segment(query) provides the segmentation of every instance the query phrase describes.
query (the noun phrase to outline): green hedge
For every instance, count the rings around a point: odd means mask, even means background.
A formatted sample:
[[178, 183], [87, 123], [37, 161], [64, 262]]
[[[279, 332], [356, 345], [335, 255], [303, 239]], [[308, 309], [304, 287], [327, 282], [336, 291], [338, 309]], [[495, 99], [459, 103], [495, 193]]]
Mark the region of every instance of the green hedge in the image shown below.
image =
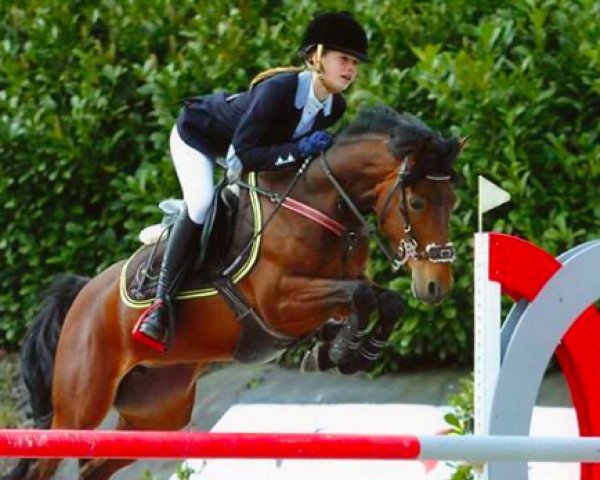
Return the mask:
[[[139, 228], [159, 219], [155, 206], [161, 198], [180, 195], [167, 150], [167, 136], [183, 97], [219, 89], [242, 90], [256, 72], [274, 65], [297, 63], [295, 52], [305, 25], [316, 9], [315, 2], [297, 0], [217, 2], [190, 0], [72, 0], [30, 0], [26, 2], [0, 1], [0, 162], [1, 222], [4, 228], [0, 246], [3, 269], [0, 278], [0, 345], [16, 347], [36, 305], [38, 293], [54, 273], [69, 271], [92, 275], [133, 250]], [[599, 1], [584, 0], [495, 2], [458, 0], [436, 1], [356, 0], [352, 10], [365, 25], [371, 38], [372, 63], [362, 67], [360, 78], [348, 94], [351, 115], [364, 103], [383, 101], [400, 110], [411, 111], [442, 132], [471, 136], [471, 142], [457, 166], [463, 177], [452, 231], [459, 255], [456, 265], [456, 285], [452, 298], [438, 308], [425, 307], [410, 299], [407, 314], [380, 369], [398, 369], [406, 362], [469, 362], [472, 349], [472, 234], [476, 226], [476, 177], [483, 173], [513, 194], [513, 203], [488, 217], [486, 227], [522, 235], [555, 253], [599, 234], [600, 204], [596, 199], [600, 159], [599, 134], [600, 90]], [[377, 280], [409, 293], [407, 277], [394, 278], [381, 258], [376, 257], [370, 267]], [[319, 9], [347, 9], [346, 1], [322, 1]]]

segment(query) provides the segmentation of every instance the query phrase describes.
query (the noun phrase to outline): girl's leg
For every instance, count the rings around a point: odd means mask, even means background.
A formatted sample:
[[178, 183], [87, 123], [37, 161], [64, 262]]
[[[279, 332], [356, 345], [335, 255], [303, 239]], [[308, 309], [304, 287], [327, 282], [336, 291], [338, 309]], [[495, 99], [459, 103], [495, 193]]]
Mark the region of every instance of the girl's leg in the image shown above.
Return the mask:
[[159, 276], [155, 301], [142, 315], [132, 333], [137, 340], [160, 351], [166, 350], [169, 340], [170, 313], [169, 300], [176, 292], [171, 291], [174, 279], [185, 265], [190, 246], [200, 238], [204, 221], [213, 196], [213, 163], [211, 159], [184, 143], [174, 126], [171, 134], [170, 145], [171, 153], [186, 205], [179, 214], [170, 232]]

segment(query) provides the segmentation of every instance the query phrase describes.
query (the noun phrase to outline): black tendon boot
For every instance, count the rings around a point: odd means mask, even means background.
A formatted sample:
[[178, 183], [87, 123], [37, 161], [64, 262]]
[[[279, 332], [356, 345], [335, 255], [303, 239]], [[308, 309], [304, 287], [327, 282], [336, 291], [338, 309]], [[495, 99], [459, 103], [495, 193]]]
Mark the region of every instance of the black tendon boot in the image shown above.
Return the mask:
[[145, 311], [137, 322], [132, 333], [135, 339], [161, 352], [166, 350], [169, 340], [170, 313], [169, 296], [176, 293], [170, 291], [176, 276], [184, 266], [184, 262], [188, 257], [188, 251], [192, 245], [192, 239], [200, 239], [203, 226], [193, 223], [187, 214], [187, 209], [183, 209], [178, 216], [170, 232], [160, 271], [155, 299], [152, 305]]

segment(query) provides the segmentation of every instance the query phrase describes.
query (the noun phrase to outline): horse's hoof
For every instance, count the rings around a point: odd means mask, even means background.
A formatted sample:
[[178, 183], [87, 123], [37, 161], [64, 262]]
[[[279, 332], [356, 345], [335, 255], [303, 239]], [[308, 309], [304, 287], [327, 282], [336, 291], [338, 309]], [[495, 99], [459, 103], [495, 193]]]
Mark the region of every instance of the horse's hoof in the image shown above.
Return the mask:
[[337, 369], [340, 374], [345, 375], [352, 375], [362, 370], [353, 362], [348, 362], [337, 366]]

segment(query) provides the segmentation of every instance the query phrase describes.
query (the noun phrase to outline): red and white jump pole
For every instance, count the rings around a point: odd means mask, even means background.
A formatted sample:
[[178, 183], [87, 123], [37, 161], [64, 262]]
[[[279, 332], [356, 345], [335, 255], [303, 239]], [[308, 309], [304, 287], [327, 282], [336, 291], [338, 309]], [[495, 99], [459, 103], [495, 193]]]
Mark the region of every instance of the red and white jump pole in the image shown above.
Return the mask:
[[0, 430], [0, 457], [27, 458], [152, 458], [157, 459], [190, 458], [323, 459], [420, 460], [457, 460], [475, 463], [495, 461], [600, 462], [600, 438], [528, 437], [492, 436], [410, 436], [325, 434], [157, 432], [135, 432], [56, 430]]

